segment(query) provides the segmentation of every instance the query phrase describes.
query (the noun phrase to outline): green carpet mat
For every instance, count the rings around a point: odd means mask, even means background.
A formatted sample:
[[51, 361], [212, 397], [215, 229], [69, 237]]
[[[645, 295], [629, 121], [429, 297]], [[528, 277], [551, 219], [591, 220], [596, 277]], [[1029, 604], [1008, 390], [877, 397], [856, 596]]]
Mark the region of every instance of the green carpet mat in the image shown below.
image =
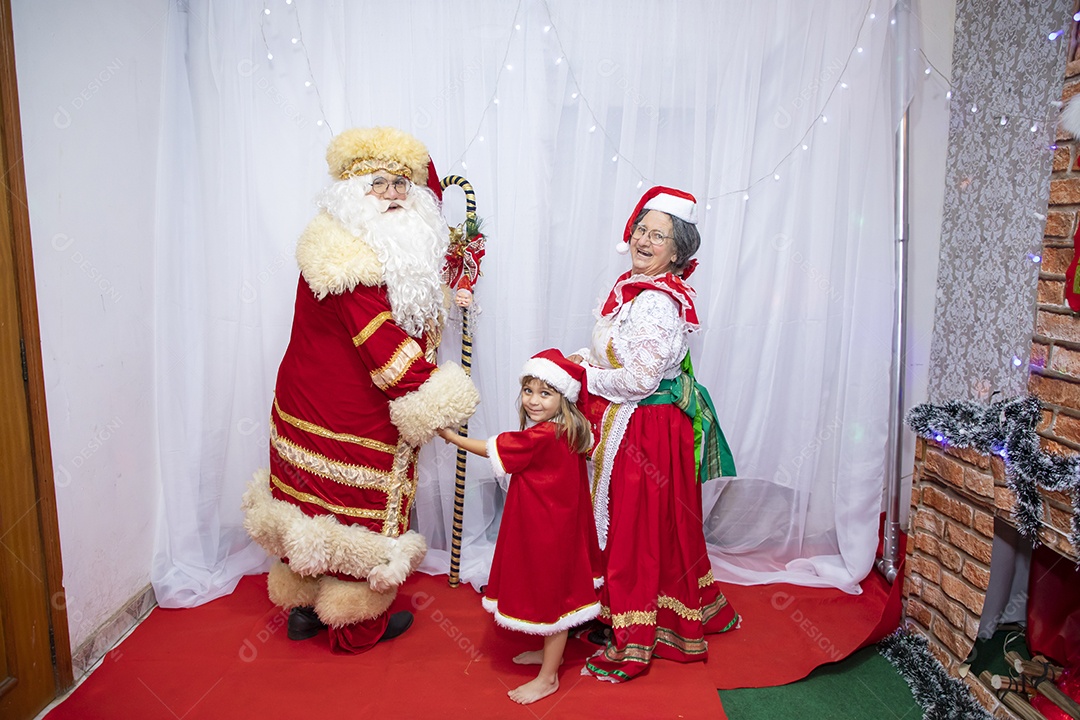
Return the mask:
[[840, 662], [820, 667], [803, 680], [780, 687], [720, 691], [720, 697], [728, 720], [775, 720], [779, 718], [804, 718], [820, 720], [920, 720], [923, 711], [914, 701], [908, 685], [891, 664], [879, 654], [876, 646], [869, 646]]

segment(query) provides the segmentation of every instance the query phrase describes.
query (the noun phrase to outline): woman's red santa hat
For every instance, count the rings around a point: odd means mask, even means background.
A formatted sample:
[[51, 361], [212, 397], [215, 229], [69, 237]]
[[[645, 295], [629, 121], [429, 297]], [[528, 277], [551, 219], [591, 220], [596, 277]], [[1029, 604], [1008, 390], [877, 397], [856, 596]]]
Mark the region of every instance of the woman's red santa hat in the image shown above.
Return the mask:
[[577, 402], [581, 394], [582, 387], [585, 380], [585, 368], [568, 360], [558, 349], [546, 349], [536, 354], [526, 362], [520, 374], [519, 379], [530, 377], [536, 378], [546, 383], [563, 395], [571, 402]]
[[697, 207], [696, 198], [691, 194], [677, 189], [661, 186], [657, 186], [648, 190], [640, 199], [630, 216], [625, 228], [623, 239], [616, 247], [617, 253], [626, 254], [629, 250], [629, 242], [636, 220], [641, 213], [650, 210], [656, 210], [678, 218], [690, 224], [697, 224]]

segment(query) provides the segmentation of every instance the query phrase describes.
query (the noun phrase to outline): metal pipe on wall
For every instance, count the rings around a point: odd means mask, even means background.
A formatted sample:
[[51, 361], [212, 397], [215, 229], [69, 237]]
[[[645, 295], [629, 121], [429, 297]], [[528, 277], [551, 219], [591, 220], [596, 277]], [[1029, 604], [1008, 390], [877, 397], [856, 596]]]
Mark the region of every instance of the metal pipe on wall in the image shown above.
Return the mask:
[[906, 372], [907, 284], [908, 182], [908, 130], [907, 63], [906, 52], [909, 46], [909, 17], [905, 3], [898, 3], [896, 15], [895, 58], [893, 84], [898, 109], [903, 108], [895, 135], [894, 241], [895, 251], [895, 281], [893, 327], [894, 331], [890, 380], [889, 432], [885, 460], [885, 491], [886, 511], [883, 552], [876, 565], [890, 583], [895, 581], [897, 575], [900, 532], [900, 504], [901, 482], [905, 463], [903, 438], [905, 405], [904, 391]]

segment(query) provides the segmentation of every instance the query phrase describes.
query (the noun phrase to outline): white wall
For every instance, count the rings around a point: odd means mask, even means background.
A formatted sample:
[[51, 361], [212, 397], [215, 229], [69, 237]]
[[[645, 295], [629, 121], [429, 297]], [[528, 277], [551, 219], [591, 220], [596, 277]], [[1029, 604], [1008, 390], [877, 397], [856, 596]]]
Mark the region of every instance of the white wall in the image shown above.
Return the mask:
[[48, 408], [71, 641], [74, 649], [148, 583], [160, 486], [155, 457], [151, 329], [153, 286], [152, 244], [153, 205], [162, 49], [168, 0], [104, 0], [74, 3], [57, 0], [14, 0], [13, 17], [23, 140]]
[[[914, 96], [909, 111], [909, 174], [908, 317], [905, 410], [927, 400], [930, 347], [933, 330], [937, 274], [948, 137], [949, 112], [948, 83], [938, 72], [950, 77], [956, 0], [916, 0], [912, 5], [913, 39], [918, 38], [926, 57], [915, 61], [920, 74], [914, 80]], [[914, 455], [915, 435], [907, 429], [904, 435], [905, 475], [901, 499], [902, 516], [905, 523], [910, 505], [911, 471]], [[932, 70], [928, 76], [924, 72], [928, 66]]]

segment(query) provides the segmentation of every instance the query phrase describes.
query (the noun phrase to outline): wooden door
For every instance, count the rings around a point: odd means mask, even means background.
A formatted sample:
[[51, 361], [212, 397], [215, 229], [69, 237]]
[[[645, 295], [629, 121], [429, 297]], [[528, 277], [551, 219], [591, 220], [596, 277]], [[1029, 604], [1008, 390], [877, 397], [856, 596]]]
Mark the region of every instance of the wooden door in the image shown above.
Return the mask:
[[0, 409], [0, 632], [0, 717], [12, 720], [30, 719], [72, 683], [71, 659], [64, 599], [40, 351], [16, 82], [10, 0], [0, 0]]

